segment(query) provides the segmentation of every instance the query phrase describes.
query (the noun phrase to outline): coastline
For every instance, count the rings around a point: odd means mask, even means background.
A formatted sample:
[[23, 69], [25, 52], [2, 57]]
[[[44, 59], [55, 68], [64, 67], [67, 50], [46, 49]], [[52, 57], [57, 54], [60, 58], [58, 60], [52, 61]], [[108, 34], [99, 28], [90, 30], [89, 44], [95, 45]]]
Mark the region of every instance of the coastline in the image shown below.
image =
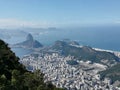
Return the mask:
[[108, 52], [113, 53], [118, 57], [120, 58], [120, 52], [119, 51], [115, 51], [104, 49], [97, 48], [93, 48], [94, 50], [99, 51], [104, 51]]

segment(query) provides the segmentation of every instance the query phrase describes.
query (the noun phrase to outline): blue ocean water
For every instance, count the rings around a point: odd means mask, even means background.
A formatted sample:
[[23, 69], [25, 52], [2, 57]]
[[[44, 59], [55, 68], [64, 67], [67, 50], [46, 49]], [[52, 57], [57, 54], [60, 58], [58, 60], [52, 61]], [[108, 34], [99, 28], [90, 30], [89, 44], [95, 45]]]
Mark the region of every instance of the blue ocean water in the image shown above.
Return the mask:
[[16, 55], [17, 56], [20, 58], [21, 58], [25, 55], [31, 54], [32, 52], [33, 51], [28, 49], [22, 48], [14, 47], [16, 48], [11, 48], [11, 49]]
[[53, 44], [56, 40], [69, 39], [78, 41], [80, 44], [81, 45], [87, 45], [93, 47], [104, 49], [112, 50], [116, 51], [120, 51], [120, 27], [91, 27], [87, 28], [71, 28], [55, 30], [51, 31], [47, 31], [47, 33], [42, 32], [44, 33], [43, 34], [37, 35], [35, 35], [33, 34], [36, 39], [45, 45], [49, 45]]
[[[105, 49], [109, 50], [120, 51], [120, 26], [108, 26], [110, 27], [104, 26], [106, 27], [91, 27], [75, 28], [77, 27], [73, 28], [66, 28], [52, 29], [54, 30], [50, 29], [48, 29], [40, 30], [42, 29], [38, 30], [40, 29], [34, 30], [35, 29], [31, 30], [29, 30], [25, 31], [24, 29], [24, 32], [31, 33], [33, 35], [34, 39], [38, 40], [40, 42], [44, 45], [45, 45], [45, 46], [54, 44], [55, 41], [58, 40], [68, 39], [77, 41], [81, 44], [79, 45], [86, 45], [97, 48]], [[19, 37], [13, 36], [16, 34], [14, 34], [11, 39], [7, 39], [6, 42], [11, 43], [17, 43], [25, 40], [25, 39], [27, 35], [28, 34], [24, 35], [20, 34]], [[32, 51], [26, 49], [18, 48], [12, 48], [12, 49], [16, 54], [17, 56], [22, 57], [24, 55], [31, 53]]]

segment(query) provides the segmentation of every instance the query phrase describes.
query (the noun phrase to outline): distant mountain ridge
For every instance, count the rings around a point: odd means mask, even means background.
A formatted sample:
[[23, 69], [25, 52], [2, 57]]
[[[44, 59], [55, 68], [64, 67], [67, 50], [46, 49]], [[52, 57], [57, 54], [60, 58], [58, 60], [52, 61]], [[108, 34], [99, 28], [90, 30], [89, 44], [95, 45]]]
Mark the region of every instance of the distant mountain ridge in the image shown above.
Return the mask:
[[36, 40], [34, 40], [33, 36], [30, 34], [28, 34], [25, 41], [24, 41], [20, 43], [14, 45], [19, 47], [20, 45], [20, 47], [31, 48], [39, 48], [44, 46], [39, 42]]
[[74, 45], [77, 45], [75, 42], [72, 46], [71, 43], [63, 41], [56, 41], [54, 45], [53, 44], [52, 49], [56, 50], [61, 52], [61, 54], [66, 56], [70, 55], [74, 56], [74, 57], [79, 59], [80, 60], [88, 61], [87, 60], [94, 62], [103, 63], [108, 64], [113, 63], [120, 60], [119, 59], [119, 58], [112, 53], [104, 51], [97, 51], [92, 48], [88, 46], [84, 46], [80, 47], [78, 45], [78, 47]]

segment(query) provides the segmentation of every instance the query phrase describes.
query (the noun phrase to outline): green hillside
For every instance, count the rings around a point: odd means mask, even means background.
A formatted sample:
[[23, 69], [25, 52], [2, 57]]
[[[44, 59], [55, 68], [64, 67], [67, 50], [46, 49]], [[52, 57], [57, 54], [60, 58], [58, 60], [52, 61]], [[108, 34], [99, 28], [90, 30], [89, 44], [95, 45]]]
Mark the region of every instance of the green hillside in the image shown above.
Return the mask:
[[61, 54], [66, 56], [70, 55], [74, 56], [74, 57], [79, 59], [80, 60], [85, 60], [83, 61], [89, 60], [93, 62], [101, 62], [101, 60], [109, 60], [112, 64], [114, 60], [117, 61], [120, 59], [113, 54], [109, 52], [101, 51], [97, 51], [88, 46], [84, 46], [80, 48], [80, 47], [71, 46], [71, 45], [64, 41], [56, 41], [54, 45], [53, 44], [52, 48], [61, 52]]
[[50, 83], [48, 82], [49, 83], [44, 83], [44, 79], [43, 76], [44, 76], [39, 70], [33, 73], [26, 70], [24, 66], [18, 62], [19, 60], [19, 58], [15, 56], [15, 55], [10, 49], [6, 43], [5, 45], [5, 42], [1, 40], [0, 41], [0, 90], [64, 90], [62, 89], [57, 88]]

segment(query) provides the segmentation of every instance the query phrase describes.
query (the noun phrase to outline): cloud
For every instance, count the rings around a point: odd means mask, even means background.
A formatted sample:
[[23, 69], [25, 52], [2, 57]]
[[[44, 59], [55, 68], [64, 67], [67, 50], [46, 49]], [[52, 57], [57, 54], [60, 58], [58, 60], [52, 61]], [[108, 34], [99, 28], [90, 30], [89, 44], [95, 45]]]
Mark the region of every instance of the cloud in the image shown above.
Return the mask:
[[15, 19], [9, 19], [11, 18], [7, 19], [0, 19], [0, 28], [18, 28], [25, 27], [38, 28], [43, 28], [51, 26], [49, 23], [44, 21], [40, 22], [27, 21]]

